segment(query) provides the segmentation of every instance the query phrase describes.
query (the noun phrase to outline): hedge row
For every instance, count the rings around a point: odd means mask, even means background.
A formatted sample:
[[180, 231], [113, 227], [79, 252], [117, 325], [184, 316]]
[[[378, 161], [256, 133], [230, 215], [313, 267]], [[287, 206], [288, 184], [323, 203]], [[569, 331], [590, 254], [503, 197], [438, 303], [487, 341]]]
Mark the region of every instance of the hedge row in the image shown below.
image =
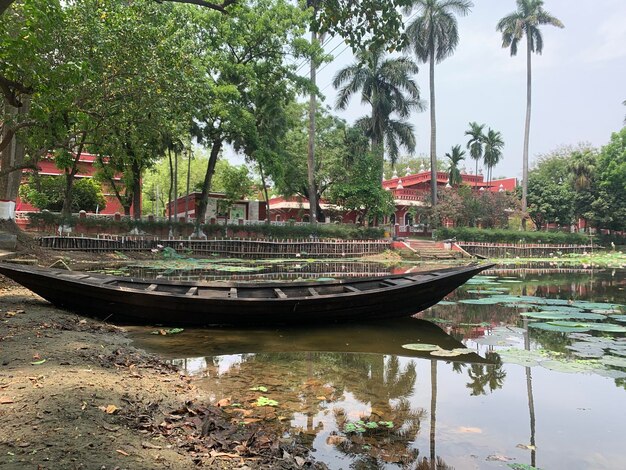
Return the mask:
[[[282, 239], [291, 238], [307, 238], [311, 237], [322, 238], [349, 239], [382, 239], [384, 235], [384, 229], [375, 227], [368, 228], [347, 224], [320, 224], [316, 226], [306, 225], [272, 225], [268, 224], [248, 225], [228, 225], [204, 224], [201, 229], [208, 237], [223, 236], [234, 234], [239, 237], [257, 237]], [[134, 220], [129, 217], [124, 217], [119, 221], [109, 218], [80, 218], [74, 216], [65, 220], [63, 224], [74, 227], [78, 226], [107, 233], [127, 233], [134, 229], [150, 234], [159, 236], [169, 233], [170, 229], [177, 236], [187, 236], [193, 232], [195, 228], [193, 223], [158, 221]], [[48, 228], [54, 231], [63, 221], [59, 214], [48, 212], [29, 213], [30, 225], [42, 229]]]

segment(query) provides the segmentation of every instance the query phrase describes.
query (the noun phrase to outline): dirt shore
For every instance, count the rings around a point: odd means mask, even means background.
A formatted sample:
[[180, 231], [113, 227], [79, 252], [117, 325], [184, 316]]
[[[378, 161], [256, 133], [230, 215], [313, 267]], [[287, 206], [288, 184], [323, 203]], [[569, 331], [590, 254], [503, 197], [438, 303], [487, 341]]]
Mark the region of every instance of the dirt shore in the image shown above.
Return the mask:
[[[133, 347], [122, 328], [73, 314], [56, 308], [43, 299], [0, 275], [0, 450], [0, 469], [155, 469], [160, 468], [263, 469], [326, 468], [309, 457], [307, 448], [290, 439], [284, 439], [278, 429], [261, 420], [247, 419], [240, 413], [249, 411], [223, 408], [209, 401], [209, 390], [198, 388], [193, 379], [157, 357]], [[70, 258], [74, 267], [94, 262], [94, 256], [82, 257], [75, 254], [45, 253], [22, 244], [20, 258], [36, 258], [41, 265], [49, 265], [57, 259]], [[112, 262], [116, 255], [104, 255], [100, 262]]]

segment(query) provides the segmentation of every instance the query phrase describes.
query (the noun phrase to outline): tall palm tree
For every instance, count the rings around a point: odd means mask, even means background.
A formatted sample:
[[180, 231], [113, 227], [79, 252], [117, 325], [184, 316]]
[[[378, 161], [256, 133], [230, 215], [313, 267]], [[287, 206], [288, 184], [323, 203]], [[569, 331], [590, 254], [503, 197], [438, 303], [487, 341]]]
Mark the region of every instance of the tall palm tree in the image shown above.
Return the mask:
[[523, 155], [522, 207], [524, 213], [527, 208], [528, 160], [531, 108], [531, 52], [542, 53], [543, 45], [543, 38], [539, 26], [544, 25], [552, 25], [560, 28], [564, 27], [561, 21], [547, 12], [543, 8], [543, 0], [517, 0], [517, 10], [502, 18], [497, 25], [497, 30], [502, 33], [502, 48], [509, 48], [512, 56], [517, 54], [519, 43], [525, 35], [527, 46], [527, 97], [525, 127]]
[[452, 186], [457, 186], [462, 183], [462, 179], [460, 170], [458, 164], [459, 166], [460, 161], [464, 160], [465, 151], [461, 149], [461, 145], [457, 145], [452, 147], [451, 153], [446, 153], [445, 155], [449, 160], [449, 167], [448, 171], [449, 175], [449, 184]]
[[454, 14], [466, 16], [473, 5], [469, 0], [413, 0], [412, 5], [406, 8], [405, 13], [409, 14], [413, 9], [417, 9], [417, 16], [414, 21], [410, 23], [406, 30], [410, 48], [422, 63], [429, 62], [431, 139], [430, 146], [431, 172], [431, 202], [434, 207], [437, 202], [437, 183], [436, 179], [437, 167], [434, 71], [435, 62], [439, 63], [454, 52], [459, 40], [457, 22]]
[[466, 131], [465, 130], [465, 135], [471, 136], [467, 144], [467, 148], [470, 152], [470, 157], [476, 161], [476, 169], [475, 174], [478, 174], [478, 162], [482, 159], [483, 153], [483, 143], [484, 137], [483, 133], [485, 124], [480, 124], [480, 125], [476, 122], [470, 122], [469, 124], [470, 128]]
[[502, 157], [502, 149], [504, 146], [504, 142], [501, 133], [493, 130], [489, 128], [487, 133], [484, 137], [484, 155], [483, 157], [485, 165], [487, 169], [487, 182], [490, 183], [492, 175], [492, 170], [500, 161]]
[[[380, 49], [358, 52], [356, 62], [338, 71], [333, 80], [333, 86], [339, 89], [336, 104], [337, 109], [345, 109], [353, 95], [361, 91], [361, 102], [371, 106], [371, 115], [362, 118], [356, 123], [364, 129], [366, 134], [371, 141], [372, 150], [380, 157], [380, 176], [382, 180], [385, 146], [392, 165], [396, 162], [400, 145], [405, 147], [409, 152], [413, 152], [415, 147], [415, 138], [412, 125], [405, 122], [413, 109], [420, 110], [424, 108], [420, 100], [419, 89], [412, 76], [418, 72], [418, 66], [407, 57], [387, 58]], [[391, 116], [394, 112], [400, 119], [393, 119]]]

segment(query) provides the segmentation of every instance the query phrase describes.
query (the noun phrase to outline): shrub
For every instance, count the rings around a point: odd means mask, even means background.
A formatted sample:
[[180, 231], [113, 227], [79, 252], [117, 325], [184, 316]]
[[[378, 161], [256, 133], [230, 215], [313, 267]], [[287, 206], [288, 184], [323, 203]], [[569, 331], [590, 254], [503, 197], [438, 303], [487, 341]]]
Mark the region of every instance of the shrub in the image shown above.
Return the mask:
[[434, 237], [438, 240], [442, 240], [454, 238], [460, 241], [466, 241], [500, 243], [537, 243], [560, 244], [589, 244], [590, 240], [589, 236], [579, 233], [549, 232], [505, 230], [491, 230], [472, 228], [458, 227], [456, 228], [443, 228], [437, 229], [434, 233]]

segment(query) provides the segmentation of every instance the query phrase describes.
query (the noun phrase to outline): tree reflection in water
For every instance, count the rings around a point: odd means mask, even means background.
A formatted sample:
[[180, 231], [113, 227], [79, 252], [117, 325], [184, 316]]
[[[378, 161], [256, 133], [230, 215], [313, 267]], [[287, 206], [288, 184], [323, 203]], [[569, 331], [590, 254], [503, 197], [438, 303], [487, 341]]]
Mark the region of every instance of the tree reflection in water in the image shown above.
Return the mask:
[[[394, 463], [413, 468], [448, 468], [441, 459], [420, 457], [420, 451], [413, 447], [427, 413], [423, 408], [415, 408], [409, 399], [415, 391], [417, 376], [415, 360], [401, 361], [398, 356], [375, 354], [311, 353], [284, 353], [241, 355], [235, 367], [225, 370], [217, 358], [206, 357], [212, 391], [216, 399], [228, 396], [238, 402], [249, 401], [250, 388], [260, 385], [268, 387], [267, 397], [279, 401], [277, 413], [284, 419], [267, 424], [285, 427], [284, 432], [293, 432], [293, 427], [299, 427], [299, 435], [304, 441], [315, 442], [316, 448], [323, 453], [319, 443], [325, 443], [337, 452], [350, 458], [352, 468], [382, 468], [385, 464]], [[345, 424], [359, 420], [366, 422], [393, 422], [391, 429], [383, 425], [375, 429], [368, 429], [364, 432], [345, 432]]]

